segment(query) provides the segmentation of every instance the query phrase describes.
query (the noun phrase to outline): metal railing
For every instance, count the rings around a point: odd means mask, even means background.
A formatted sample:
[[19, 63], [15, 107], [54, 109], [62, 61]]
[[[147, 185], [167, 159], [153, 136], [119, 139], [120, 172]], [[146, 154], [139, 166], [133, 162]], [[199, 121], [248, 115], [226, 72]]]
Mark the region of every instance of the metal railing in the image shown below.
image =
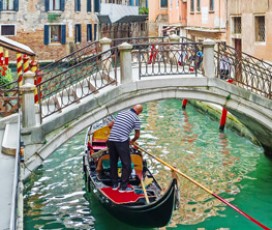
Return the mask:
[[76, 65], [76, 64], [81, 62], [90, 57], [95, 55], [101, 51], [100, 43], [97, 41], [93, 42], [86, 43], [84, 47], [82, 47], [78, 48], [77, 50], [68, 55], [57, 60], [56, 61], [44, 66], [40, 68], [42, 74], [43, 80], [44, 81], [53, 77], [65, 71], [72, 66]]
[[[224, 43], [217, 43], [216, 46], [215, 51], [216, 73], [217, 77], [222, 79], [227, 78], [233, 79], [238, 86], [246, 89], [270, 99], [272, 99], [272, 65], [269, 63], [264, 61], [242, 52], [240, 52], [229, 46]], [[228, 70], [228, 75], [225, 77], [221, 66], [225, 64], [221, 62], [224, 58], [229, 67]]]
[[[196, 76], [202, 72], [202, 57], [197, 54], [203, 50], [202, 44], [193, 42], [184, 37], [180, 37], [180, 43], [170, 43], [169, 38], [163, 37], [139, 37], [137, 38], [119, 38], [112, 41], [113, 48], [107, 52], [99, 53], [101, 48], [98, 42], [91, 43], [75, 52], [57, 61], [42, 68], [44, 75], [42, 83], [37, 86], [40, 108], [41, 120], [50, 115], [59, 111], [73, 103], [77, 102], [82, 98], [87, 96], [117, 81], [116, 76], [116, 69], [119, 64], [119, 52], [117, 46], [123, 42], [127, 42], [133, 46], [132, 55], [132, 61], [133, 65], [138, 65], [140, 78], [144, 77], [191, 74]], [[272, 99], [271, 86], [271, 75], [272, 65], [268, 63], [244, 53], [238, 52], [233, 48], [228, 46], [223, 43], [217, 43], [215, 47], [215, 74], [220, 79], [220, 62], [224, 53], [228, 57], [230, 65], [229, 77], [235, 80], [237, 85], [267, 98]], [[0, 86], [0, 112], [2, 116], [11, 114], [17, 112], [20, 105], [20, 100], [17, 81], [8, 85]], [[110, 73], [103, 67], [109, 58], [113, 59], [112, 67], [114, 70], [114, 75], [110, 76]], [[108, 77], [101, 81], [101, 71]], [[111, 54], [106, 60], [102, 58], [106, 53]]]
[[111, 50], [92, 56], [72, 66], [61, 73], [37, 85], [37, 89], [39, 97], [40, 111], [40, 116], [41, 122], [46, 117], [60, 111], [70, 105], [79, 102], [79, 100], [89, 95], [97, 93], [101, 89], [109, 85], [117, 83], [117, 68], [119, 65], [119, 57], [117, 48], [112, 48]]

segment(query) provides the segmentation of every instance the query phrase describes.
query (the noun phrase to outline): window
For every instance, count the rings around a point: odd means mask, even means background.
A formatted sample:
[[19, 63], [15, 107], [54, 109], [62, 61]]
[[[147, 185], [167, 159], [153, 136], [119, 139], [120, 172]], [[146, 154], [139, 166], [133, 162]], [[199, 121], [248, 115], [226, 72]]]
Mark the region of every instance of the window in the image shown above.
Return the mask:
[[210, 0], [209, 10], [212, 11], [214, 11], [214, 0]]
[[94, 35], [93, 37], [92, 24], [88, 24], [87, 27], [87, 41], [96, 41], [97, 37], [96, 35], [97, 33], [97, 24], [94, 24]]
[[0, 11], [18, 11], [18, 5], [19, 1], [17, 0], [0, 0]]
[[168, 0], [159, 0], [161, 1], [160, 4], [161, 7], [164, 8], [168, 7]]
[[197, 0], [197, 11], [200, 12], [201, 10], [201, 0]]
[[258, 41], [265, 41], [265, 17], [263, 16], [256, 16], [255, 19], [255, 40]]
[[195, 8], [194, 4], [194, 0], [191, 0], [190, 5], [190, 11], [193, 12], [194, 12], [194, 8]]
[[94, 12], [98, 12], [96, 13], [100, 12], [100, 0], [94, 0]]
[[66, 26], [64, 25], [45, 25], [44, 28], [44, 44], [47, 45], [51, 43], [58, 43], [65, 44], [66, 42]]
[[236, 34], [241, 34], [242, 30], [241, 25], [241, 17], [234, 17], [233, 20], [233, 33]]
[[75, 0], [75, 10], [76, 12], [81, 11], [81, 0]]
[[1, 35], [5, 36], [8, 35], [15, 35], [15, 26], [13, 25], [1, 25]]
[[92, 4], [92, 0], [87, 0], [87, 12], [91, 12]]
[[45, 10], [48, 11], [64, 11], [65, 5], [65, 0], [45, 0]]
[[75, 43], [80, 43], [81, 41], [81, 25], [80, 24], [76, 24], [75, 27]]
[[92, 24], [87, 24], [87, 41], [92, 41]]

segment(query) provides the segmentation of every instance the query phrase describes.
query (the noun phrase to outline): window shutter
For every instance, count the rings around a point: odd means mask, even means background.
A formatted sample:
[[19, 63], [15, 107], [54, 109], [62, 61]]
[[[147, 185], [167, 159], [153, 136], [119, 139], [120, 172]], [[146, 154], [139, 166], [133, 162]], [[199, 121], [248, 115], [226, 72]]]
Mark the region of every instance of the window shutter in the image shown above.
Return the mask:
[[100, 10], [100, 0], [94, 0], [94, 5], [95, 3], [94, 8], [94, 12], [99, 12]]
[[60, 0], [60, 10], [63, 11], [65, 10], [65, 0]]
[[44, 25], [44, 44], [47, 45], [49, 44], [49, 26], [48, 25]]
[[75, 11], [81, 11], [81, 5], [80, 2], [81, 4], [80, 0], [75, 0]]
[[97, 24], [94, 24], [94, 41], [98, 40], [97, 39]]
[[139, 0], [136, 0], [136, 6], [139, 6]]
[[14, 11], [18, 11], [19, 7], [19, 0], [14, 0]]
[[0, 11], [4, 10], [3, 9], [3, 0], [0, 0]]
[[66, 25], [61, 25], [61, 44], [65, 44], [66, 42]]
[[75, 42], [81, 42], [81, 24], [76, 24], [75, 27], [76, 27]]
[[129, 5], [132, 6], [134, 5], [134, 0], [130, 0], [130, 1]]
[[49, 11], [49, 0], [45, 0], [45, 10], [46, 12]]
[[92, 41], [92, 24], [88, 24], [87, 27], [87, 39], [88, 41]]
[[92, 0], [87, 0], [87, 12], [91, 12], [91, 6]]

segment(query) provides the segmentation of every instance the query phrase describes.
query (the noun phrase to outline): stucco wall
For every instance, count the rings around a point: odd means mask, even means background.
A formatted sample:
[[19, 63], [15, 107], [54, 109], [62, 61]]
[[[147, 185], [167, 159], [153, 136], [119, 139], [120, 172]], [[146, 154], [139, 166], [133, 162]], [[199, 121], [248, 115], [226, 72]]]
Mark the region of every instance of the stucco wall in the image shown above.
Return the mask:
[[[87, 37], [87, 24], [97, 24], [97, 16], [93, 13], [87, 12], [86, 3], [88, 1], [81, 1], [81, 12], [75, 12], [74, 0], [65, 0], [65, 11], [52, 11], [46, 12], [44, 2], [46, 1], [38, 0], [31, 0], [27, 1], [25, 0], [19, 2], [19, 11], [2, 11], [1, 13], [0, 24], [15, 25], [16, 36], [9, 36], [9, 38], [22, 43], [28, 46], [36, 53], [39, 60], [55, 60], [65, 55], [69, 54], [70, 48], [70, 43], [74, 41], [74, 28], [75, 24], [81, 24], [81, 35], [82, 43], [86, 43]], [[64, 45], [59, 43], [44, 45], [44, 25], [66, 25], [66, 44]], [[60, 15], [54, 20], [49, 22], [47, 16], [51, 13]], [[14, 56], [11, 52], [11, 59], [14, 60]]]

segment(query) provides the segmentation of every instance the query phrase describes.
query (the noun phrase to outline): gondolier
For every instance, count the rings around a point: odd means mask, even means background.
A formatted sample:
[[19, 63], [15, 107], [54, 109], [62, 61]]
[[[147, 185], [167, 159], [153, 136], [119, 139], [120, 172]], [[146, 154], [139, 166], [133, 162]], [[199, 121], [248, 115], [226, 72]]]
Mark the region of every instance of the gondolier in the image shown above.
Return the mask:
[[[129, 110], [120, 112], [116, 117], [109, 125], [111, 129], [110, 135], [108, 140], [108, 144], [110, 157], [110, 171], [112, 182], [112, 189], [116, 191], [119, 187], [118, 180], [118, 169], [117, 165], [118, 163], [118, 159], [120, 158], [122, 165], [121, 183], [119, 191], [122, 192], [128, 192], [132, 190], [127, 187], [129, 179], [131, 172], [131, 161], [130, 154], [129, 145], [135, 142], [140, 136], [140, 128], [141, 124], [140, 120], [138, 116], [142, 111], [143, 109], [142, 105], [138, 104]], [[129, 139], [129, 135], [134, 129], [135, 131], [134, 136], [132, 140]]]

